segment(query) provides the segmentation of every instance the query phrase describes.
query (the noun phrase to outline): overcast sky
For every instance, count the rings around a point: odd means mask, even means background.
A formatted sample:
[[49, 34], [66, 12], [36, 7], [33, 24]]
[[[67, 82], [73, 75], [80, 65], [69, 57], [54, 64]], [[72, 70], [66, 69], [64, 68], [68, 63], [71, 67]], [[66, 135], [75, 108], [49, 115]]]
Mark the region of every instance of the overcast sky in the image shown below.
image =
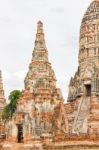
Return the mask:
[[61, 88], [65, 99], [68, 94], [68, 86], [70, 78], [74, 74], [77, 69], [78, 63], [79, 39], [79, 33], [81, 21], [84, 14], [91, 1], [92, 0], [0, 0], [0, 68], [3, 72], [3, 79], [6, 98], [10, 91], [16, 89], [23, 89], [24, 85], [24, 79], [26, 74], [28, 70], [29, 63], [31, 62], [32, 53], [34, 45], [37, 21], [40, 20], [43, 22], [46, 42], [49, 54], [49, 59], [55, 72], [57, 79], [57, 86]]

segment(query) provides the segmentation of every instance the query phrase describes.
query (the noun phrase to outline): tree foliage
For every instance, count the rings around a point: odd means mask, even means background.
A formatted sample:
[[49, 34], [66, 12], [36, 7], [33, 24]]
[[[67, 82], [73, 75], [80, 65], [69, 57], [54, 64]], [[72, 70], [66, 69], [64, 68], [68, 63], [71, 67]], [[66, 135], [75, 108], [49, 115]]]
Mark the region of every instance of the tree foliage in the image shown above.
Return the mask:
[[4, 108], [2, 114], [2, 118], [4, 119], [8, 119], [10, 116], [10, 108], [8, 103]]
[[15, 112], [17, 103], [19, 98], [21, 94], [21, 91], [17, 90], [12, 90], [14, 91], [10, 92], [10, 94], [8, 98], [9, 102], [10, 103], [6, 105], [3, 111], [2, 115], [3, 119], [7, 119], [11, 117], [12, 117], [13, 113]]

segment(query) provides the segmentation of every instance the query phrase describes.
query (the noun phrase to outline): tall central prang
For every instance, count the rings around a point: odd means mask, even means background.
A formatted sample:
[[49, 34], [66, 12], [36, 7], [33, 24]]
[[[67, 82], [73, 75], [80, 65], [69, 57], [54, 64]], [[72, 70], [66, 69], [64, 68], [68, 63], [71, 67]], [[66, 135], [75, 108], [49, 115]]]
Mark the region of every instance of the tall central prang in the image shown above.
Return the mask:
[[80, 32], [80, 39], [79, 44], [80, 42], [79, 53], [79, 65], [78, 70], [75, 74], [74, 78], [71, 78], [69, 86], [69, 89], [68, 102], [73, 102], [75, 103], [75, 107], [76, 113], [74, 111], [74, 120], [72, 128], [72, 132], [75, 133], [88, 133], [86, 132], [93, 133], [98, 133], [99, 131], [98, 132], [99, 119], [95, 117], [98, 115], [99, 115], [99, 89], [99, 0], [94, 0], [90, 5], [87, 10], [82, 20]]
[[72, 101], [79, 97], [83, 95], [87, 95], [92, 96], [99, 95], [99, 2], [98, 0], [94, 0], [96, 1], [93, 1], [87, 10], [82, 20], [80, 32], [80, 39], [79, 44], [80, 42], [79, 55], [79, 65], [78, 70], [75, 75], [73, 79], [72, 77], [70, 83], [70, 88], [69, 92], [68, 101]]

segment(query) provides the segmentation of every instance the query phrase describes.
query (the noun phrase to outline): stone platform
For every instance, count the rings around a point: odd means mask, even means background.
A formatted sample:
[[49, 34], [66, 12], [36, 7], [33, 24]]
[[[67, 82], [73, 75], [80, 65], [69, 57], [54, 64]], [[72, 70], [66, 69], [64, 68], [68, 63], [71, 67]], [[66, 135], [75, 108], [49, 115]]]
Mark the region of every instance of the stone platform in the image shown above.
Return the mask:
[[21, 143], [23, 144], [16, 143], [12, 143], [4, 142], [6, 143], [1, 143], [0, 150], [99, 150], [99, 140], [98, 142], [86, 141], [78, 141], [80, 142], [76, 141], [72, 141], [68, 142], [64, 142], [52, 143], [44, 145], [43, 145], [40, 143], [31, 143], [33, 142], [29, 143]]

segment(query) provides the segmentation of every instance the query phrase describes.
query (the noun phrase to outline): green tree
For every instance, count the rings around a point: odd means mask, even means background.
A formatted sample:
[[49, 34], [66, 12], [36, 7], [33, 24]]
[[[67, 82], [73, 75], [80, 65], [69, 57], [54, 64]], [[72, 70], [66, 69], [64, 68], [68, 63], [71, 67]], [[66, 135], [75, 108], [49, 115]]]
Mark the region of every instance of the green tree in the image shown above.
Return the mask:
[[10, 94], [8, 98], [9, 102], [9, 104], [5, 106], [5, 107], [2, 114], [3, 119], [7, 119], [11, 117], [12, 117], [13, 113], [15, 112], [17, 103], [19, 98], [21, 94], [21, 91], [17, 90], [12, 90], [14, 91], [10, 92]]
[[10, 116], [10, 108], [8, 103], [4, 108], [2, 114], [2, 119], [8, 119]]

